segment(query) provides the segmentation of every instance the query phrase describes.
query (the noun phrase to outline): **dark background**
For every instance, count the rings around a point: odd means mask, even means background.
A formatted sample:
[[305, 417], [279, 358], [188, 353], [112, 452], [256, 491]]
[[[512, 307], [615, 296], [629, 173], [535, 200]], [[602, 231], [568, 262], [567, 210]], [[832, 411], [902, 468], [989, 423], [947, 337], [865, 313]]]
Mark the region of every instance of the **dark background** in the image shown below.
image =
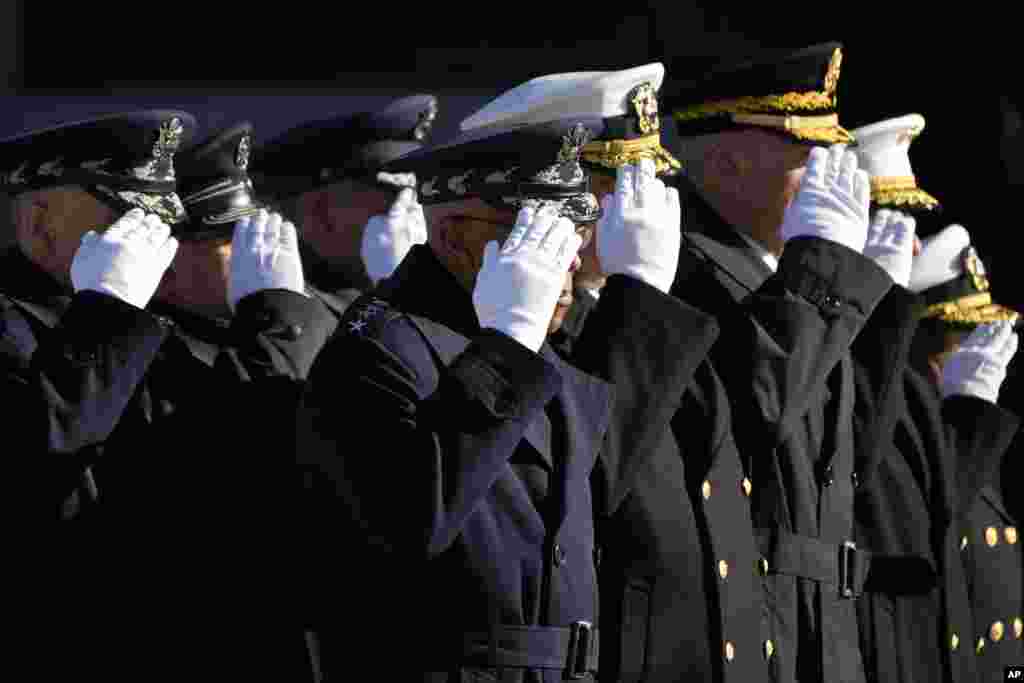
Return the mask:
[[926, 233], [953, 221], [965, 223], [991, 271], [998, 298], [1024, 308], [1024, 289], [1017, 271], [1017, 198], [1024, 189], [1024, 136], [1021, 132], [1018, 38], [998, 35], [999, 17], [988, 14], [939, 15], [916, 8], [840, 4], [792, 7], [775, 3], [756, 8], [661, 2], [564, 5], [554, 3], [371, 5], [288, 3], [236, 4], [226, 11], [209, 1], [204, 7], [154, 3], [57, 5], [6, 1], [0, 4], [0, 137], [68, 120], [139, 107], [180, 107], [197, 115], [208, 132], [246, 117], [255, 123], [258, 137], [265, 139], [298, 122], [371, 107], [412, 92], [434, 92], [442, 99], [435, 140], [454, 132], [460, 119], [494, 95], [534, 76], [563, 71], [626, 68], [653, 61], [665, 61], [670, 79], [695, 73], [721, 58], [746, 56], [768, 47], [797, 47], [836, 39], [845, 44], [840, 94], [841, 120], [849, 128], [912, 112], [924, 114], [928, 126], [911, 150], [920, 184], [941, 199], [947, 209], [941, 225], [920, 226]]

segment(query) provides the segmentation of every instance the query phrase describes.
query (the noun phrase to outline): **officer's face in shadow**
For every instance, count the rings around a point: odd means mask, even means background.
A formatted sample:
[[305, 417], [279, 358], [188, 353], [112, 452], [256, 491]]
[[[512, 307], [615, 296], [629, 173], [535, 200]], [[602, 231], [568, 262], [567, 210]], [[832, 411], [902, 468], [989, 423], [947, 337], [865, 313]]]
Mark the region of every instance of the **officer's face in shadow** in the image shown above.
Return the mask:
[[707, 136], [708, 140], [704, 147], [702, 192], [719, 214], [732, 225], [747, 231], [750, 236], [772, 253], [781, 254], [783, 245], [780, 233], [785, 210], [792, 201], [800, 185], [811, 146], [779, 133], [759, 128], [748, 128]]
[[155, 296], [160, 301], [203, 315], [221, 317], [229, 315], [228, 290], [230, 279], [230, 265], [232, 246], [232, 235], [228, 234], [217, 238], [198, 240], [180, 240], [178, 249], [172, 264], [165, 273]]
[[27, 193], [16, 197], [12, 203], [12, 212], [18, 244], [25, 255], [37, 265], [59, 281], [67, 285], [71, 284], [70, 274], [71, 266], [84, 234], [91, 230], [102, 232], [116, 221], [120, 216], [113, 208], [101, 202], [82, 188], [75, 186], [66, 186]]
[[396, 196], [395, 191], [354, 180], [348, 180], [302, 194], [297, 203], [298, 215], [297, 220], [302, 239], [320, 256], [349, 275], [354, 284], [368, 288], [370, 282], [361, 259], [361, 246], [364, 228], [371, 217], [387, 213]]
[[[475, 285], [476, 278], [483, 264], [483, 254], [487, 243], [493, 240], [502, 243], [510, 234], [515, 224], [518, 211], [511, 209], [498, 209], [478, 199], [474, 199], [438, 207], [428, 207], [429, 243], [434, 252], [467, 291], [472, 292]], [[548, 330], [549, 334], [559, 329], [573, 301], [573, 290], [574, 276], [581, 264], [578, 256], [568, 272]]]
[[[581, 249], [579, 253], [581, 265], [575, 275], [575, 285], [594, 290], [600, 290], [605, 284], [607, 276], [602, 270], [597, 256], [596, 243], [596, 222], [587, 225], [594, 235]], [[591, 192], [595, 195], [600, 205], [606, 195], [614, 194], [616, 178], [614, 172], [593, 171], [591, 175]]]

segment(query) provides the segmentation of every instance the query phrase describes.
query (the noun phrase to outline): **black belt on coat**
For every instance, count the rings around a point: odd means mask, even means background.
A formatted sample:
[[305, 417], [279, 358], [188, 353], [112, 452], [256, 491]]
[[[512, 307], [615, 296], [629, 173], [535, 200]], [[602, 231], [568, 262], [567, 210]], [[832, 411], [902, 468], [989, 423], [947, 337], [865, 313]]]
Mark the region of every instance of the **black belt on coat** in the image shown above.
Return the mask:
[[587, 622], [579, 621], [568, 627], [553, 627], [514, 625], [497, 625], [489, 631], [463, 633], [461, 667], [546, 669], [562, 671], [565, 679], [581, 679], [589, 673], [597, 673], [599, 648], [598, 629]]
[[758, 531], [758, 542], [761, 553], [768, 564], [768, 572], [804, 578], [836, 586], [840, 598], [853, 599], [862, 594], [871, 567], [872, 555], [869, 551], [858, 549], [851, 540], [839, 544], [797, 534], [778, 528]]
[[841, 598], [853, 599], [866, 592], [883, 592], [898, 595], [925, 594], [936, 584], [937, 574], [934, 565], [928, 558], [915, 555], [882, 555], [859, 548], [851, 541], [839, 544], [800, 535], [781, 529], [762, 529], [757, 532], [759, 548], [768, 565], [768, 572], [804, 578], [836, 586]]

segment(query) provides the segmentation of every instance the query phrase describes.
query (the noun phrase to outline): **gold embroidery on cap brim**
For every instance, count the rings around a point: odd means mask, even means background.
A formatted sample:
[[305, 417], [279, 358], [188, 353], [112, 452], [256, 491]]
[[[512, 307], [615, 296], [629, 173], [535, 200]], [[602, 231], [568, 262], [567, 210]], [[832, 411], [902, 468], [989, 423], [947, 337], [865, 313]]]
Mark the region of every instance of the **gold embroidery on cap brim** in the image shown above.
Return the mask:
[[631, 140], [616, 140], [591, 142], [584, 146], [581, 157], [586, 162], [614, 169], [630, 164], [635, 164], [644, 159], [654, 159], [657, 174], [681, 169], [681, 163], [662, 146], [658, 133]]

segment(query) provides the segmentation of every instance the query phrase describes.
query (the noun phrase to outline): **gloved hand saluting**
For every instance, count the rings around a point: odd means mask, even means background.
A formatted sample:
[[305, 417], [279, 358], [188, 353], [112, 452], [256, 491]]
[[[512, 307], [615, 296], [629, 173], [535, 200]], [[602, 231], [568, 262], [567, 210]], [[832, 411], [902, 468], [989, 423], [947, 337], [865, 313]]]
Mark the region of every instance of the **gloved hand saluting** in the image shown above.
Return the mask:
[[170, 265], [177, 251], [178, 241], [170, 235], [170, 228], [155, 214], [146, 215], [143, 210], [137, 208], [128, 212], [101, 234], [91, 230], [84, 235], [71, 265], [71, 280], [75, 291], [90, 290], [108, 294], [139, 308], [145, 308], [155, 292], [166, 270]]
[[381, 280], [390, 276], [401, 262], [413, 245], [427, 243], [427, 227], [422, 205], [417, 200], [414, 190], [408, 187], [401, 190], [391, 207], [387, 215], [374, 216], [366, 224], [362, 239], [361, 256], [368, 274], [375, 285]]
[[1002, 382], [1006, 379], [1007, 367], [1017, 350], [1018, 344], [1018, 335], [1013, 333], [1013, 321], [1000, 321], [982, 325], [975, 329], [945, 363], [942, 380], [942, 394], [944, 398], [957, 394], [977, 397], [995, 404]]
[[284, 221], [281, 215], [261, 209], [257, 214], [240, 219], [235, 225], [232, 247], [230, 280], [229, 285], [229, 302], [233, 311], [241, 299], [248, 295], [262, 290], [281, 289], [304, 295], [305, 284], [295, 226], [290, 222]]
[[560, 216], [553, 207], [543, 205], [539, 208], [527, 207], [520, 210], [512, 232], [501, 247], [493, 240], [485, 246], [482, 266], [477, 278], [472, 298], [481, 328], [498, 330], [535, 352], [539, 351], [545, 339], [568, 272], [582, 243], [572, 222]]
[[800, 236], [814, 236], [842, 244], [862, 254], [867, 240], [870, 199], [869, 179], [867, 173], [858, 169], [857, 156], [842, 145], [835, 145], [828, 149], [815, 147], [810, 152], [799, 190], [785, 213], [781, 233], [784, 242]]
[[621, 166], [617, 171], [615, 192], [602, 200], [603, 214], [597, 225], [596, 247], [601, 269], [608, 274], [626, 274], [668, 293], [676, 274], [681, 238], [681, 210], [678, 192], [673, 188], [666, 188], [663, 182], [656, 177], [654, 160], [643, 159], [638, 164]]
[[889, 274], [894, 283], [904, 288], [908, 287], [912, 270], [916, 223], [915, 219], [901, 212], [882, 209], [877, 211], [871, 223], [863, 255], [873, 260]]

